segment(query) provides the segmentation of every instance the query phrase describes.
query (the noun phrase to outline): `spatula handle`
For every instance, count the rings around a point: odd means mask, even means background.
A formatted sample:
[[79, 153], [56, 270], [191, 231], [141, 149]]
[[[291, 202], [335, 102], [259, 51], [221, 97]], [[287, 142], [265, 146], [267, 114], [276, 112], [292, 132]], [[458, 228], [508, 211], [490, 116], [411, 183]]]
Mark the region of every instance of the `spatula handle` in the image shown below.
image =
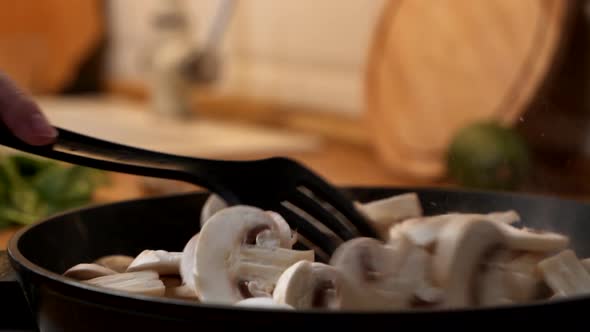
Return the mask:
[[200, 185], [210, 189], [212, 185], [206, 176], [207, 170], [213, 167], [216, 161], [185, 157], [142, 149], [95, 138], [56, 127], [58, 134], [56, 141], [52, 145], [40, 146], [35, 146], [27, 144], [12, 134], [6, 127], [0, 129], [0, 144], [17, 150], [52, 159], [103, 170], [153, 177], [185, 181]]

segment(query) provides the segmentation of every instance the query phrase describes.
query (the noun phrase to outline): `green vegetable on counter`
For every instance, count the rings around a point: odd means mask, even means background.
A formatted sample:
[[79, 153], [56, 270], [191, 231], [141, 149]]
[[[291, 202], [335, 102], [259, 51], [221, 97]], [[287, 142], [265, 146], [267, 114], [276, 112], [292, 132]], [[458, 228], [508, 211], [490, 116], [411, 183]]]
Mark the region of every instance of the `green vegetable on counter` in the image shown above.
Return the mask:
[[68, 165], [50, 160], [23, 154], [0, 155], [0, 228], [6, 227], [17, 224], [26, 225], [33, 223], [53, 214], [85, 205], [91, 203], [94, 192], [98, 187], [107, 184], [107, 178], [105, 172], [75, 165]]
[[525, 142], [514, 129], [506, 127], [494, 122], [478, 122], [462, 128], [454, 137], [448, 150], [447, 159], [447, 165], [449, 174], [458, 184], [469, 187], [482, 189], [505, 190], [513, 190], [519, 188], [526, 180], [529, 175], [531, 166], [530, 152]]

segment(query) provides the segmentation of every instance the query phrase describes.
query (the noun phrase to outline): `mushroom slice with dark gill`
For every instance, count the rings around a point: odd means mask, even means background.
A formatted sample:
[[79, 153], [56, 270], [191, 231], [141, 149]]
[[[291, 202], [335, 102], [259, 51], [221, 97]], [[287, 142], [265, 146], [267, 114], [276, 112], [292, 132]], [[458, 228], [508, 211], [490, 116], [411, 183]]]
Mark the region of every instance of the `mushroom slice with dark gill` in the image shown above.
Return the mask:
[[364, 289], [356, 287], [344, 276], [342, 271], [333, 266], [321, 263], [305, 261], [300, 261], [286, 269], [277, 282], [273, 295], [274, 302], [291, 306], [296, 309], [351, 310], [385, 310], [393, 301], [394, 295], [386, 294], [369, 289]]
[[417, 301], [425, 304], [438, 302], [442, 295], [442, 291], [433, 286], [430, 275], [432, 257], [425, 249], [416, 246], [402, 236], [396, 243], [385, 245], [376, 239], [368, 238], [357, 238], [346, 242], [339, 246], [332, 257], [330, 264], [338, 268], [353, 285], [360, 289], [371, 289], [384, 295], [387, 294], [392, 295], [392, 302], [387, 305], [387, 309], [393, 309], [405, 307], [409, 307]]
[[277, 220], [265, 211], [255, 207], [239, 205], [224, 209], [216, 213], [206, 222], [201, 231], [196, 246], [194, 272], [195, 285], [200, 298], [204, 302], [223, 304], [233, 304], [243, 299], [251, 297], [271, 297], [277, 280], [285, 269], [297, 262], [303, 260], [314, 261], [314, 252], [310, 250], [302, 251], [281, 247], [283, 234], [281, 230], [286, 229], [288, 225], [278, 225]]

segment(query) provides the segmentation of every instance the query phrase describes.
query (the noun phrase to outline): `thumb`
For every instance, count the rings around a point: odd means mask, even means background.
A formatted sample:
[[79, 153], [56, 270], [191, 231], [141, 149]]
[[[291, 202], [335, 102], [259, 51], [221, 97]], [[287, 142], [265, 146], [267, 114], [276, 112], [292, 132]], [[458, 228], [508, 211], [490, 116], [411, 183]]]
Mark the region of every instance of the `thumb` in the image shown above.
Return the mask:
[[27, 143], [33, 145], [42, 145], [51, 144], [57, 136], [57, 131], [52, 127], [35, 102], [21, 91], [16, 86], [6, 75], [0, 73], [0, 121], [4, 123], [13, 134]]

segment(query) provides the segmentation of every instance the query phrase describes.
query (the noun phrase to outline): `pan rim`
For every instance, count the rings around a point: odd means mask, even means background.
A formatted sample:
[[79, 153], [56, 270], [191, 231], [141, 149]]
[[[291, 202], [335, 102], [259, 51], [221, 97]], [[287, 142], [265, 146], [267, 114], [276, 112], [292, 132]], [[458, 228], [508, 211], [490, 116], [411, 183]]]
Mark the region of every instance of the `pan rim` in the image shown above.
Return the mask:
[[[161, 305], [163, 304], [179, 306], [196, 310], [221, 310], [229, 312], [278, 313], [285, 315], [316, 315], [330, 317], [339, 317], [346, 315], [375, 317], [380, 316], [417, 315], [466, 314], [482, 313], [495, 311], [532, 309], [536, 307], [556, 306], [560, 304], [571, 304], [590, 301], [590, 295], [578, 295], [546, 300], [540, 300], [523, 303], [476, 307], [448, 308], [430, 308], [372, 311], [362, 311], [342, 310], [332, 311], [317, 309], [305, 309], [293, 310], [277, 308], [264, 308], [197, 302], [190, 300], [177, 299], [133, 294], [86, 284], [66, 277], [37, 265], [31, 261], [20, 251], [18, 244], [21, 237], [35, 228], [45, 223], [56, 222], [66, 216], [103, 208], [136, 203], [203, 195], [209, 194], [205, 189], [193, 191], [122, 200], [114, 202], [96, 203], [59, 213], [19, 229], [10, 239], [7, 248], [8, 255], [13, 265], [18, 264], [20, 268], [27, 269], [38, 277], [48, 279], [55, 283], [75, 289], [91, 292], [97, 295], [116, 298], [123, 298], [129, 301], [140, 301], [145, 304]], [[536, 193], [525, 193], [450, 187], [422, 186], [338, 186], [344, 191], [383, 191], [416, 192], [420, 197], [420, 193], [429, 192], [480, 195], [492, 195], [522, 199], [559, 202], [578, 205], [586, 205], [590, 210], [590, 203], [574, 199]], [[76, 298], [75, 301], [86, 302], [85, 299]], [[123, 307], [113, 308], [125, 312]], [[72, 298], [65, 293], [61, 295]], [[101, 305], [99, 302], [92, 305]]]

